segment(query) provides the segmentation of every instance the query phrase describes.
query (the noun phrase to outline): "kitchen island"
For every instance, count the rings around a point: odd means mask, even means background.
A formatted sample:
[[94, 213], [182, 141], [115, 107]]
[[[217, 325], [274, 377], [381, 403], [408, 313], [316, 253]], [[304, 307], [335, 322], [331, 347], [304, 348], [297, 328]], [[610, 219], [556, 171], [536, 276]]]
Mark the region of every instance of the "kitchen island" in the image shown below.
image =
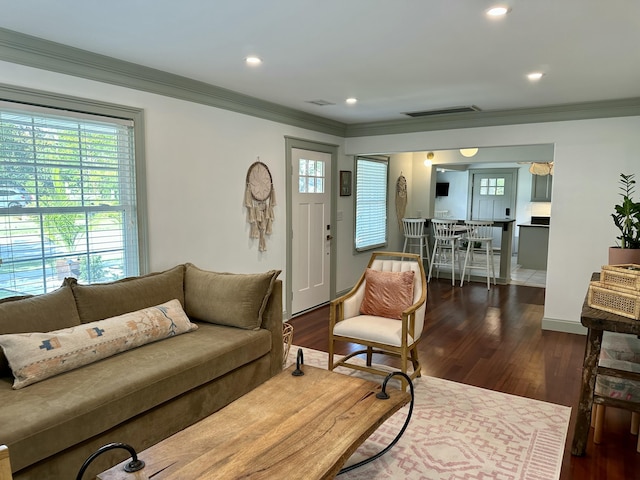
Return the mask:
[[549, 225], [544, 225], [527, 222], [518, 225], [519, 229], [518, 250], [517, 262], [523, 268], [537, 270], [546, 270], [547, 268]]

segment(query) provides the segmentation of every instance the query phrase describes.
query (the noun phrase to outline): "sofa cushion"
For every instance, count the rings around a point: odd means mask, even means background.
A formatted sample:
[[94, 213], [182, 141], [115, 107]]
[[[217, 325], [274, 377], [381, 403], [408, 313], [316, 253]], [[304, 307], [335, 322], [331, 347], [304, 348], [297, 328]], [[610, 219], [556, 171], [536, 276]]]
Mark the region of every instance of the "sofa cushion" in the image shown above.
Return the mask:
[[175, 299], [167, 303], [114, 317], [69, 328], [45, 333], [32, 332], [28, 333], [0, 335], [0, 346], [4, 352], [15, 378], [13, 388], [18, 389], [56, 375], [139, 346], [191, 331], [197, 328], [196, 324], [191, 323], [183, 310], [179, 301]]
[[259, 329], [262, 323], [262, 316], [280, 270], [272, 270], [264, 273], [248, 274], [221, 273], [202, 270], [192, 264], [187, 264], [185, 274], [185, 310], [188, 316], [202, 321], [248, 329]]
[[367, 268], [365, 272], [365, 291], [363, 300], [360, 309], [360, 314], [396, 319], [402, 319], [402, 312], [408, 308], [413, 304], [414, 272], [410, 270], [402, 272], [382, 271]]
[[19, 390], [12, 390], [10, 378], [0, 378], [0, 444], [7, 444], [12, 450], [12, 466], [18, 470], [93, 437], [206, 383], [230, 373], [245, 365], [268, 355], [271, 348], [271, 333], [266, 330], [253, 331], [201, 323], [198, 329], [188, 334], [145, 345], [53, 377]]
[[[72, 292], [70, 287], [63, 285], [62, 287], [47, 294], [32, 296], [10, 297], [0, 301], [0, 334], [8, 334], [56, 330], [75, 326], [80, 324], [80, 320]], [[0, 348], [0, 376], [11, 374], [5, 357]]]
[[81, 322], [85, 323], [108, 318], [160, 304], [176, 299], [184, 306], [184, 265], [180, 265], [166, 271], [154, 273], [138, 277], [130, 277], [109, 283], [84, 285], [71, 281], [71, 285]]

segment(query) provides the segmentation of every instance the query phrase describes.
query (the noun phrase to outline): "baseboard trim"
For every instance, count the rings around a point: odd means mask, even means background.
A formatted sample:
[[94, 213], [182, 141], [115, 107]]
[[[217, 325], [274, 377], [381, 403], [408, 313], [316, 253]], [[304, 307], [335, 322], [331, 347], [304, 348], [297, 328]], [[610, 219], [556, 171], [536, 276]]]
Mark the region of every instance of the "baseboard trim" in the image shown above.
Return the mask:
[[574, 334], [585, 335], [587, 334], [587, 328], [579, 323], [565, 320], [555, 319], [544, 317], [542, 320], [542, 330], [546, 330], [555, 331]]

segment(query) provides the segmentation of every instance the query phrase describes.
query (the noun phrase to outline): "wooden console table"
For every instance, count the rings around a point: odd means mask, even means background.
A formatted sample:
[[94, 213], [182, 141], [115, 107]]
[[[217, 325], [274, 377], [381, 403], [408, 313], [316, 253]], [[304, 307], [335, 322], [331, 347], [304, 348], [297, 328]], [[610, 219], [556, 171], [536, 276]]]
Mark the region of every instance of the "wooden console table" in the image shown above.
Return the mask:
[[128, 460], [98, 475], [98, 480], [175, 480], [249, 478], [258, 480], [300, 478], [311, 479], [333, 479], [346, 461], [362, 442], [388, 418], [410, 400], [410, 394], [396, 389], [386, 389], [391, 398], [380, 401], [375, 394], [382, 389], [378, 383], [304, 365], [305, 376], [291, 376], [294, 365], [219, 411], [142, 452], [138, 456], [147, 466], [135, 473], [124, 473], [123, 466]]
[[[640, 374], [616, 369], [601, 367], [599, 362], [602, 340], [604, 331], [640, 335], [640, 321], [588, 307], [586, 296], [581, 315], [581, 324], [588, 328], [587, 341], [583, 366], [581, 391], [571, 453], [579, 456], [584, 455], [589, 432], [593, 404], [603, 404], [634, 411], [640, 411], [640, 404], [596, 395], [595, 391], [596, 375], [603, 375], [640, 381]], [[600, 273], [594, 273], [591, 280], [597, 280]]]

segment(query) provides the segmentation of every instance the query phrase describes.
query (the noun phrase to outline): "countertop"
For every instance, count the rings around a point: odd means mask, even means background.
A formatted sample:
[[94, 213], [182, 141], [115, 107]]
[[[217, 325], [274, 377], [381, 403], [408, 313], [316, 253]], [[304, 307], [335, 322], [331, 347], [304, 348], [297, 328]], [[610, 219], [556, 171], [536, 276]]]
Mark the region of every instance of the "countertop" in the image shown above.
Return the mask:
[[549, 228], [549, 225], [537, 224], [533, 224], [530, 222], [526, 222], [518, 224], [517, 225], [517, 226], [522, 227], [532, 227]]
[[[515, 219], [509, 218], [496, 218], [492, 219], [474, 219], [474, 221], [493, 221], [497, 226], [501, 226], [501, 225], [515, 222]], [[464, 223], [465, 219], [445, 218], [439, 218], [441, 219], [454, 221], [460, 223]], [[434, 218], [425, 218], [425, 220], [431, 220]], [[436, 218], [438, 217], [433, 217]]]

